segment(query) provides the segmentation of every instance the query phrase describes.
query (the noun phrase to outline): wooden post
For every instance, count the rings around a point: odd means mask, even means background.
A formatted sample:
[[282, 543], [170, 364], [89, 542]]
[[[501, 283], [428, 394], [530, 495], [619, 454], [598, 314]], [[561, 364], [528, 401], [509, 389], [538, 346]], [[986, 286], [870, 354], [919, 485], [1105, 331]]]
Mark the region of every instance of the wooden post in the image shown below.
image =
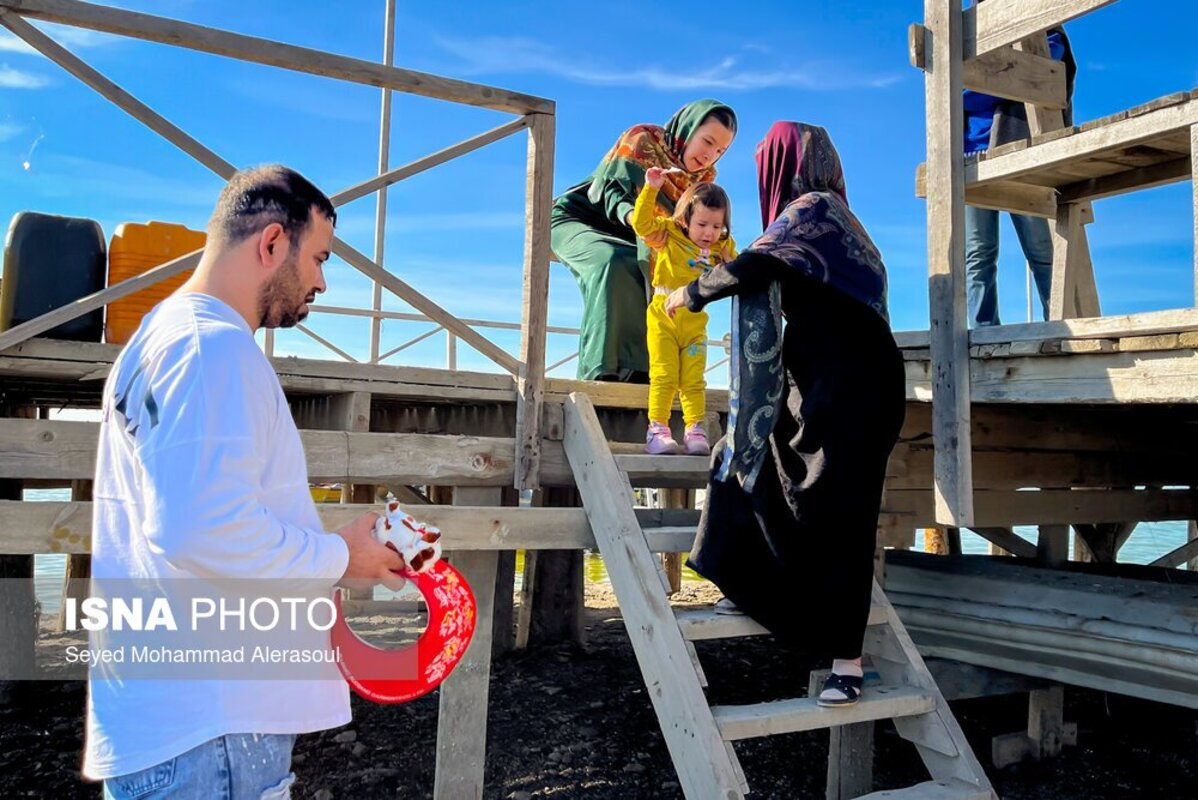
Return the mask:
[[[675, 594], [681, 590], [682, 570], [682, 553], [661, 553], [663, 567], [669, 583], [669, 594]], [[694, 491], [685, 489], [663, 489], [663, 508], [678, 509], [694, 508]]]
[[973, 518], [970, 412], [970, 383], [964, 259], [964, 183], [962, 16], [959, 0], [925, 0], [925, 23], [930, 41], [924, 49], [931, 55], [925, 79], [927, 146], [927, 188], [930, 336], [933, 381], [933, 427], [935, 478], [935, 518], [938, 523], [968, 527]]
[[[378, 174], [388, 172], [389, 162], [392, 91], [383, 86], [381, 98]], [[376, 203], [374, 254], [375, 264], [384, 264], [387, 199], [387, 187], [381, 187], [378, 192]], [[384, 32], [384, 64], [390, 68], [394, 62], [395, 0], [386, 0]], [[377, 363], [379, 359], [382, 319], [376, 316], [371, 318], [370, 337], [370, 363]], [[372, 309], [377, 312], [382, 309], [382, 286], [375, 281], [372, 285]]]
[[[56, 627], [60, 631], [65, 630], [66, 620], [65, 612], [69, 600], [80, 602], [88, 595], [91, 573], [91, 554], [68, 554], [62, 589], [61, 602]], [[88, 502], [92, 500], [92, 480], [72, 480], [72, 502]]]
[[[485, 760], [494, 601], [498, 553], [492, 549], [452, 553], [452, 563], [472, 586], [477, 602], [477, 625], [473, 639], [462, 660], [440, 688], [435, 779], [433, 797], [439, 800], [482, 799], [485, 782]], [[452, 504], [468, 506], [499, 506], [502, 498], [500, 488], [454, 488]]]
[[[1194, 217], [1194, 241], [1198, 246], [1198, 124], [1191, 126], [1191, 153]], [[1194, 286], [1195, 305], [1198, 306], [1198, 249], [1195, 253], [1194, 273], [1195, 277]]]
[[[530, 593], [527, 613], [528, 622], [524, 645], [552, 644], [567, 641], [581, 644], [584, 639], [583, 611], [585, 602], [583, 550], [543, 550], [536, 553], [529, 567], [529, 554], [526, 550], [526, 577], [531, 571]], [[577, 490], [572, 488], [552, 487], [544, 490], [544, 505], [550, 507], [578, 507], [580, 503]]]
[[550, 214], [552, 203], [552, 184], [555, 137], [555, 117], [551, 114], [532, 115], [529, 131], [526, 188], [526, 219], [524, 253], [521, 354], [517, 383], [517, 413], [515, 487], [521, 489], [537, 489], [540, 483], [541, 433], [544, 386], [549, 280], [550, 237]]
[[[1187, 541], [1191, 542], [1198, 539], [1198, 521], [1190, 520], [1187, 526]], [[1198, 571], [1198, 555], [1186, 561], [1186, 568], [1191, 571]]]
[[1057, 566], [1069, 560], [1069, 543], [1070, 525], [1040, 525], [1037, 546], [1037, 559], [1048, 566]]
[[[514, 589], [516, 554], [515, 550], [497, 551], [497, 566], [495, 590], [492, 657], [496, 658], [510, 652], [515, 645]], [[520, 506], [520, 492], [508, 486], [502, 492], [502, 506], [515, 508]]]
[[[32, 676], [36, 661], [36, 642], [38, 634], [37, 604], [34, 583], [34, 555], [17, 554], [13, 555], [0, 555], [0, 708], [15, 701], [22, 685], [19, 676]], [[1, 479], [0, 484], [0, 500], [21, 500], [23, 488], [21, 480]], [[0, 408], [4, 415], [31, 419], [35, 409], [28, 406]]]

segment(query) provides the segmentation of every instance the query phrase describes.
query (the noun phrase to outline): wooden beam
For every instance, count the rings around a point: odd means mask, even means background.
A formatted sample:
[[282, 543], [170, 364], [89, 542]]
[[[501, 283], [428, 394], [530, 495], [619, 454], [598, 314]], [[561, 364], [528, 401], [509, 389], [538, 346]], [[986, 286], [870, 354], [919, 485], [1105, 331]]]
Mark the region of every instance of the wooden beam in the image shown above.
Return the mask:
[[[54, 42], [28, 23], [0, 6], [0, 22], [116, 105], [227, 180], [237, 169], [173, 124]], [[513, 374], [518, 371], [518, 362], [497, 346], [404, 282], [382, 268], [340, 239], [334, 238], [334, 251], [349, 263], [448, 330]], [[62, 310], [70, 309], [71, 319], [121, 296], [193, 266], [192, 262], [179, 266], [177, 260], [122, 283], [129, 288], [117, 295], [113, 286]], [[44, 325], [48, 322], [45, 315], [0, 335], [0, 351], [47, 328], [34, 329], [33, 324]], [[52, 0], [73, 6], [84, 6], [71, 0]], [[65, 320], [56, 317], [49, 320], [49, 328]], [[166, 268], [178, 266], [172, 273]], [[91, 304], [86, 307], [80, 306], [85, 301]]]
[[503, 139], [529, 127], [531, 117], [526, 115], [465, 140], [388, 171], [384, 171], [374, 177], [334, 194], [330, 198], [334, 206], [339, 207], [461, 156]]
[[1115, 2], [1115, 0], [987, 0], [987, 2], [975, 4], [962, 12], [964, 31], [962, 49], [965, 58], [973, 58], [1057, 26]]
[[612, 459], [591, 400], [585, 394], [572, 394], [565, 406], [566, 423], [565, 444], [568, 459], [576, 474], [587, 516], [591, 520], [614, 588], [620, 600], [621, 611], [665, 739], [684, 793], [694, 797], [739, 797], [740, 780], [712, 714], [665, 595], [660, 590], [653, 560], [647, 548], [634, 542], [643, 535], [632, 508], [631, 492]]
[[1036, 555], [1036, 545], [1019, 536], [1009, 527], [988, 527], [983, 526], [970, 528], [977, 534], [991, 543], [1016, 556], [1030, 558]]
[[[489, 691], [491, 672], [492, 633], [498, 552], [457, 552], [450, 561], [473, 589], [477, 605], [476, 628], [472, 639], [461, 661], [440, 688], [433, 798], [440, 800], [481, 800], [484, 791]], [[485, 506], [501, 503], [501, 488], [468, 488], [454, 487], [454, 505]]]
[[[1198, 517], [1198, 493], [1189, 489], [1161, 490], [1110, 489], [1058, 490], [1032, 491], [980, 491], [975, 492], [976, 510], [975, 525], [983, 527], [1005, 527], [1017, 525], [1102, 523], [1132, 521], [1186, 520]], [[926, 527], [934, 524], [933, 498], [927, 490], [887, 490], [884, 512], [901, 515], [905, 523], [915, 527]]]
[[1149, 166], [1131, 169], [1111, 175], [1083, 180], [1062, 186], [1058, 190], [1060, 203], [1068, 203], [1083, 201], [1090, 201], [1169, 184], [1189, 179], [1192, 173], [1192, 157], [1182, 157]]
[[1184, 332], [1198, 330], [1198, 307], [1095, 318], [1084, 318], [991, 326], [973, 329], [970, 333], [970, 345], [977, 345], [1040, 340], [1067, 339], [1102, 339]]
[[[1068, 102], [1065, 68], [1062, 62], [1018, 50], [1011, 46], [1007, 46], [965, 61], [963, 67], [963, 84], [965, 88], [990, 95], [1049, 108], [1064, 108]], [[926, 51], [927, 29], [918, 23], [909, 27], [909, 58], [912, 66], [922, 70], [926, 68]]]
[[968, 336], [965, 289], [963, 149], [961, 15], [957, 0], [925, 0], [925, 22], [931, 34], [931, 69], [925, 73], [927, 159], [930, 337], [933, 372], [936, 520], [945, 524], [968, 526], [973, 520], [970, 427], [970, 397]]
[[[1058, 105], [1044, 106], [1029, 101], [1024, 104], [1031, 134], [1034, 137], [1050, 131], [1058, 130], [1064, 127], [1064, 118], [1063, 109], [1068, 105], [1066, 93], [1066, 102]], [[1014, 44], [1014, 51], [1045, 59], [1051, 58], [1046, 33], [1038, 32]], [[1062, 86], [1064, 82], [1064, 72], [1062, 63]]]
[[23, 16], [92, 30], [172, 45], [246, 61], [428, 97], [515, 113], [553, 113], [554, 103], [549, 100], [493, 87], [455, 80], [306, 48], [151, 15], [69, 0], [4, 0], [0, 5], [13, 9]]
[[555, 139], [555, 117], [538, 114], [532, 121], [528, 142], [526, 181], [526, 221], [524, 249], [520, 367], [517, 380], [516, 466], [515, 487], [519, 489], [536, 489], [540, 485], [542, 425], [544, 393], [549, 282], [550, 238], [550, 219]]
[[[1055, 189], [1010, 181], [975, 185], [966, 185], [965, 190], [965, 203], [973, 206], [1051, 219], [1055, 219], [1057, 206], [1057, 193]], [[917, 197], [923, 198], [927, 197], [926, 184], [926, 171], [927, 167], [926, 162], [917, 166], [915, 192]]]
[[1105, 153], [1149, 142], [1155, 138], [1185, 131], [1198, 121], [1198, 99], [1189, 99], [1138, 115], [1116, 120], [1058, 138], [1051, 139], [1008, 152], [994, 152], [966, 166], [965, 181], [970, 184], [1019, 179], [1037, 172], [1043, 173], [1069, 166], [1073, 162], [1090, 157], [1100, 157]]
[[[439, 505], [429, 505], [418, 508], [420, 519], [443, 529], [446, 552], [497, 550], [594, 549], [596, 544], [583, 510], [567, 508], [461, 508]], [[92, 505], [84, 502], [33, 502], [9, 501], [0, 504], [0, 554], [90, 553]], [[686, 551], [693, 540], [695, 528], [693, 522], [687, 526], [645, 530], [652, 552]], [[360, 515], [377, 509], [377, 504], [316, 504], [325, 531], [335, 530]], [[649, 510], [637, 510], [636, 517], [645, 524], [651, 523], [655, 515]]]
[[1148, 566], [1172, 568], [1181, 568], [1185, 566], [1186, 562], [1198, 556], [1198, 538], [1189, 538], [1187, 542], [1151, 562]]

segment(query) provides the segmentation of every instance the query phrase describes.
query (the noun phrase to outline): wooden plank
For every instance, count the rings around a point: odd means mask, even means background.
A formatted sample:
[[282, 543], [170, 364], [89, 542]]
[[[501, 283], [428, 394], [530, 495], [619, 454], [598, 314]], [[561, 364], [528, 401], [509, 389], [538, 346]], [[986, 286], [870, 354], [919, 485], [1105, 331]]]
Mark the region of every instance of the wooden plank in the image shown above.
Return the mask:
[[993, 630], [978, 632], [942, 631], [935, 627], [925, 628], [914, 624], [910, 626], [922, 650], [932, 656], [951, 658], [993, 668], [1026, 674], [1033, 677], [1195, 709], [1198, 696], [1198, 683], [1192, 680], [1182, 680], [1159, 671], [1069, 651], [1058, 638], [1054, 643], [1040, 646], [1011, 641], [1006, 635], [996, 636]]
[[[967, 89], [1002, 98], [1053, 108], [1064, 108], [1068, 102], [1065, 70], [1062, 62], [1020, 51], [1010, 45], [965, 61], [963, 68], [963, 85]], [[911, 65], [921, 70], [926, 67], [927, 28], [913, 23], [909, 28], [909, 58]]]
[[[490, 144], [500, 141], [530, 126], [530, 116], [523, 116], [477, 135], [390, 170], [382, 169], [378, 175], [334, 194], [330, 198], [334, 206], [342, 206], [418, 174]], [[376, 263], [381, 263], [380, 259], [376, 258]]]
[[1164, 333], [1198, 331], [1198, 308], [1184, 308], [1172, 310], [1093, 318], [1084, 318], [982, 327], [970, 331], [970, 344], [974, 345], [1057, 339], [1106, 339], [1137, 335], [1152, 335]]
[[1026, 403], [1183, 403], [1192, 401], [1198, 383], [1198, 355], [1192, 352], [1156, 351], [1157, 352], [1092, 354], [1081, 358], [1056, 359], [1030, 358], [974, 362], [971, 372], [974, 402]]
[[[237, 169], [173, 124], [15, 15], [0, 8], [0, 22], [116, 105], [225, 179], [229, 179]], [[345, 260], [408, 303], [513, 374], [518, 371], [518, 362], [484, 337], [398, 278], [385, 271], [364, 255], [341, 240], [334, 238], [334, 251]], [[63, 314], [70, 319], [118, 297], [194, 266], [191, 260], [179, 267], [180, 259], [64, 307]], [[60, 323], [65, 320], [45, 315], [0, 335], [0, 351]], [[85, 5], [67, 0], [52, 0], [73, 5]], [[116, 293], [119, 286], [125, 286], [127, 291]], [[165, 267], [178, 267], [172, 274]]]
[[[1127, 521], [1185, 520], [1198, 518], [1198, 498], [1189, 490], [1155, 490], [1112, 489], [1102, 490], [976, 491], [976, 525], [986, 527], [1044, 524], [1100, 523]], [[901, 514], [914, 528], [934, 525], [932, 496], [928, 491], [888, 490], [885, 513]]]
[[963, 112], [960, 100], [962, 91], [962, 17], [957, 0], [925, 0], [925, 23], [931, 34], [931, 69], [925, 73], [927, 156], [929, 285], [935, 455], [935, 496], [937, 520], [946, 524], [969, 525], [973, 519], [970, 428], [970, 387], [964, 256]]
[[741, 797], [740, 782], [687, 654], [684, 638], [676, 625], [670, 623], [672, 613], [665, 597], [657, 588], [656, 570], [648, 547], [641, 544], [644, 535], [632, 510], [630, 492], [609, 453], [589, 396], [573, 393], [565, 405], [566, 426], [565, 443], [568, 458], [577, 477], [586, 512], [595, 531], [634, 649], [684, 793], [696, 797], [714, 796], [717, 790], [726, 798]]
[[1185, 103], [1164, 107], [1137, 117], [1131, 117], [1102, 126], [1006, 153], [995, 152], [967, 165], [965, 179], [967, 183], [984, 183], [1028, 178], [1034, 173], [1041, 173], [1138, 144], [1152, 143], [1157, 137], [1166, 137], [1188, 129], [1198, 121], [1198, 100], [1190, 100]]
[[545, 356], [549, 285], [550, 229], [555, 138], [555, 118], [551, 115], [535, 115], [529, 132], [526, 183], [526, 221], [524, 251], [520, 367], [517, 383], [516, 463], [515, 487], [519, 489], [538, 489], [540, 478], [542, 408], [544, 400]]
[[964, 30], [962, 51], [964, 58], [972, 58], [1057, 26], [1115, 2], [1115, 0], [987, 0], [987, 2], [975, 4], [962, 12]]
[[[390, 170], [392, 106], [392, 91], [384, 88], [381, 93], [379, 147], [376, 173], [382, 175]], [[373, 258], [376, 263], [385, 263], [386, 222], [387, 218], [387, 186], [381, 186], [376, 199]], [[385, 0], [383, 63], [389, 67], [394, 66], [394, 51], [396, 0]], [[383, 319], [379, 316], [371, 316], [370, 323], [369, 363], [378, 363], [380, 359], [380, 348]], [[377, 284], [372, 284], [371, 312], [382, 312], [382, 287]], [[267, 349], [268, 355], [273, 355], [273, 334]]]
[[1019, 536], [1009, 527], [982, 527], [970, 528], [977, 534], [993, 544], [1014, 555], [1022, 557], [1035, 557], [1037, 552], [1036, 545]]
[[[429, 505], [419, 508], [420, 518], [439, 527], [445, 532], [444, 544], [448, 552], [491, 550], [591, 549], [597, 545], [582, 509], [558, 508], [458, 508], [440, 505]], [[12, 502], [0, 502], [0, 554], [90, 553], [91, 504], [82, 502]], [[364, 513], [377, 508], [376, 504], [318, 504], [317, 509], [325, 530], [335, 530]], [[693, 527], [646, 532], [653, 552], [674, 551], [687, 548], [695, 533]]]
[[716, 706], [711, 709], [721, 733], [727, 741], [731, 741], [827, 728], [837, 726], [930, 713], [935, 707], [935, 701], [926, 691], [911, 687], [875, 685], [865, 685], [859, 702], [855, 705], [832, 709], [820, 707], [815, 697], [733, 706]]
[[1084, 200], [1091, 201], [1114, 196], [1128, 192], [1157, 187], [1189, 179], [1192, 173], [1192, 158], [1188, 156], [1147, 166], [1116, 173], [1112, 175], [1089, 179], [1061, 186], [1058, 190], [1060, 203], [1069, 203]]
[[[493, 618], [498, 552], [455, 553], [450, 561], [473, 588], [477, 604], [476, 629], [473, 637], [461, 661], [440, 687], [435, 776], [433, 797], [441, 800], [474, 799], [481, 800], [485, 786], [485, 764]], [[453, 504], [473, 506], [500, 505], [501, 488], [462, 488], [454, 489]]]
[[[1059, 130], [1065, 127], [1063, 110], [1069, 102], [1066, 91], [1066, 102], [1049, 107], [1039, 105], [1033, 102], [1024, 102], [1030, 131], [1033, 137], [1048, 132]], [[1042, 32], [1037, 32], [1014, 44], [1015, 50], [1034, 57], [1050, 59], [1050, 52], [1046, 34]], [[1063, 65], [1062, 66], [1062, 84], [1064, 84]]]
[[[948, 705], [927, 668], [921, 655], [882, 589], [875, 580], [873, 590], [873, 604], [887, 610], [889, 625], [869, 630], [881, 635], [883, 658], [875, 659], [875, 666], [884, 681], [920, 689], [929, 694], [933, 701], [933, 709], [929, 714], [894, 720], [900, 736], [915, 744], [932, 778], [936, 780], [960, 779], [997, 800], [989, 781]], [[896, 661], [887, 651], [899, 651], [902, 660]], [[868, 653], [877, 652], [866, 647]]]
[[1148, 566], [1172, 568], [1180, 568], [1185, 566], [1186, 562], [1198, 557], [1198, 538], [1189, 537], [1185, 543], [1151, 562]]
[[552, 113], [555, 108], [552, 101], [506, 90], [427, 74], [334, 54], [319, 50], [295, 46], [156, 16], [69, 0], [5, 0], [4, 5], [27, 17], [191, 49], [246, 61], [428, 97], [515, 113]]
[[[1055, 218], [1057, 205], [1057, 195], [1054, 189], [1011, 181], [1005, 181], [977, 185], [967, 184], [965, 188], [965, 203], [974, 206], [1045, 218]], [[926, 197], [926, 163], [922, 163], [917, 167], [915, 193], [917, 197]]]

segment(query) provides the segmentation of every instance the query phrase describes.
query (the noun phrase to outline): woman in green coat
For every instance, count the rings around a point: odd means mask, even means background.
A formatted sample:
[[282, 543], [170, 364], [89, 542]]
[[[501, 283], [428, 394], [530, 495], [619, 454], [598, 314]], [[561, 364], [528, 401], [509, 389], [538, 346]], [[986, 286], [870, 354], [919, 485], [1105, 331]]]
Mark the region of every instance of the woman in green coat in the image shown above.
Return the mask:
[[624, 133], [587, 180], [569, 189], [556, 199], [551, 218], [553, 251], [578, 280], [584, 304], [579, 350], [578, 379], [648, 383], [648, 357], [646, 343], [646, 313], [652, 270], [650, 249], [638, 242], [628, 221], [648, 168], [673, 169], [659, 196], [662, 215], [670, 215], [679, 196], [693, 183], [714, 181], [715, 164], [731, 144], [737, 129], [736, 115], [730, 107], [712, 99], [688, 103], [663, 127], [646, 124], [636, 125]]

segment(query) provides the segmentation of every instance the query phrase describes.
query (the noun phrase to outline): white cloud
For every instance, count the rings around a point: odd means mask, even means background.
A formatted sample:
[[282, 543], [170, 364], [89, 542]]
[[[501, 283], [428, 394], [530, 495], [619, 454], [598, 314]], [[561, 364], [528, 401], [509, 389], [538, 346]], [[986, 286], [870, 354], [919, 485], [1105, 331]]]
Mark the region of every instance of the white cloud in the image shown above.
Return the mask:
[[0, 122], [0, 142], [8, 141], [22, 134], [25, 130], [24, 126], [9, 122]]
[[[117, 41], [113, 36], [84, 29], [52, 24], [44, 24], [39, 26], [48, 36], [69, 50], [87, 49]], [[0, 32], [0, 52], [5, 52], [41, 56], [39, 52], [17, 36], [5, 30]]]
[[11, 68], [6, 65], [0, 65], [0, 88], [15, 89], [38, 89], [43, 88], [51, 84], [50, 79], [36, 74], [25, 72]]
[[713, 67], [701, 70], [673, 69], [652, 65], [631, 69], [580, 63], [544, 43], [517, 37], [483, 37], [471, 40], [435, 37], [435, 44], [462, 61], [467, 74], [519, 73], [538, 72], [547, 73], [585, 84], [601, 86], [633, 86], [666, 91], [685, 90], [755, 90], [778, 87], [814, 90], [838, 90], [850, 87], [884, 88], [902, 79], [901, 74], [877, 75], [856, 74], [845, 68], [832, 68], [827, 65], [786, 66], [778, 68], [745, 68], [734, 57], [726, 57]]
[[122, 214], [133, 206], [148, 206], [157, 208], [159, 214], [192, 211], [200, 214], [199, 219], [204, 220], [223, 184], [216, 176], [184, 180], [167, 177], [152, 171], [75, 156], [57, 154], [34, 161], [33, 169], [24, 173], [25, 191], [34, 190], [44, 197], [69, 197], [81, 194], [103, 198], [112, 204], [114, 214]]

